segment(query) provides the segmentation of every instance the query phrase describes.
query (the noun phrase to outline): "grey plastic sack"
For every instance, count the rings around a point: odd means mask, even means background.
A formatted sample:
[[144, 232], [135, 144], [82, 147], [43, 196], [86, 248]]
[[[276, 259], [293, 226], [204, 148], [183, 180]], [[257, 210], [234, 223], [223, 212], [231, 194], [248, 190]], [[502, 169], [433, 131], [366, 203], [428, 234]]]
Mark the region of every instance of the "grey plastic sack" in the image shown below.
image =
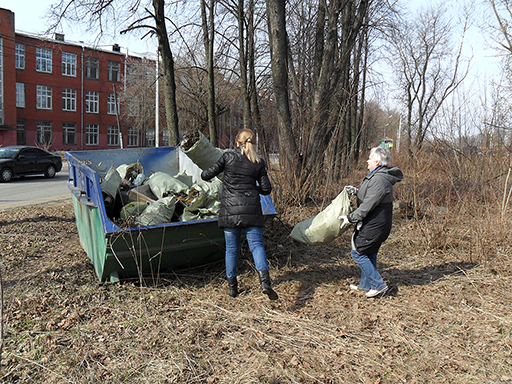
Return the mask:
[[343, 191], [333, 200], [329, 206], [315, 216], [302, 221], [295, 225], [290, 235], [294, 239], [300, 242], [312, 245], [326, 244], [332, 241], [347, 229], [349, 225], [342, 230], [339, 229], [343, 221], [337, 218], [341, 215], [347, 215], [351, 212], [350, 202], [350, 198], [345, 188]]
[[118, 171], [115, 167], [111, 166], [108, 171], [102, 183], [101, 184], [101, 188], [102, 192], [114, 198], [116, 197], [118, 189], [119, 189], [122, 181], [122, 178]]
[[188, 186], [181, 181], [166, 173], [162, 172], [156, 172], [150, 176], [146, 183], [150, 186], [152, 193], [159, 199], [167, 196], [171, 194], [175, 194], [186, 193], [188, 190]]
[[190, 149], [186, 150], [183, 149], [183, 151], [197, 166], [203, 170], [208, 168], [208, 167], [216, 162], [221, 156], [225, 150], [218, 148], [214, 147], [206, 137], [199, 131], [199, 139]]
[[176, 198], [170, 196], [168, 197], [162, 198], [148, 205], [135, 222], [141, 226], [145, 226], [161, 224], [170, 223], [172, 219], [175, 209]]

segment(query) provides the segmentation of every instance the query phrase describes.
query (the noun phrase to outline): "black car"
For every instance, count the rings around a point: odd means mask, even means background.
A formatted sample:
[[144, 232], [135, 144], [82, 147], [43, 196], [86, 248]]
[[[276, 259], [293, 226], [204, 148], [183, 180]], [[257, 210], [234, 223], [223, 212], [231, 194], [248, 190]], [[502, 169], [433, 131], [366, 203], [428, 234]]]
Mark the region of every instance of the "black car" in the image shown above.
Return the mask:
[[44, 174], [45, 177], [52, 178], [62, 169], [62, 160], [60, 156], [49, 152], [40, 148], [31, 146], [8, 146], [4, 147], [0, 147], [0, 181], [4, 182], [8, 182], [14, 177], [27, 175]]

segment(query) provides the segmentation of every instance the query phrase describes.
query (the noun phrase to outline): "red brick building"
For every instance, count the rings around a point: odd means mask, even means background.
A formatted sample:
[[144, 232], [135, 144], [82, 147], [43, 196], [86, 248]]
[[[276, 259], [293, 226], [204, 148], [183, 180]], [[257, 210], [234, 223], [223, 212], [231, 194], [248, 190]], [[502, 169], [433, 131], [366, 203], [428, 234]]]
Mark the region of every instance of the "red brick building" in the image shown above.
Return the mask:
[[[110, 49], [95, 48], [84, 44], [65, 41], [64, 35], [58, 34], [51, 38], [15, 32], [14, 12], [0, 7], [0, 146], [21, 144], [42, 146], [52, 150], [83, 150], [128, 147], [137, 147], [148, 144], [146, 136], [142, 137], [140, 129], [124, 126], [119, 116], [119, 95], [124, 94], [126, 73], [129, 68], [128, 61], [144, 59], [122, 53], [120, 47], [114, 44]], [[159, 141], [165, 145], [166, 137]], [[121, 124], [122, 136], [118, 133]]]

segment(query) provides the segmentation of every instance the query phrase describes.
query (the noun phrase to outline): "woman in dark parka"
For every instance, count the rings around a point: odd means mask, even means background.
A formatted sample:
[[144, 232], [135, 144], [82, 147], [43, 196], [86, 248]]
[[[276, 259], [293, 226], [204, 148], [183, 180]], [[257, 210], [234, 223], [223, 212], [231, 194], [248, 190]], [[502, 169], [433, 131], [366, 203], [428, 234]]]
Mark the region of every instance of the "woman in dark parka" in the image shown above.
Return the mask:
[[236, 140], [237, 148], [233, 151], [224, 152], [218, 161], [202, 172], [201, 178], [207, 181], [223, 172], [218, 225], [224, 230], [226, 245], [226, 272], [229, 288], [229, 295], [235, 298], [238, 294], [237, 269], [237, 262], [240, 251], [241, 231], [244, 230], [259, 276], [262, 290], [272, 300], [278, 299], [278, 295], [272, 288], [262, 234], [262, 229], [264, 222], [259, 195], [270, 195], [272, 187], [268, 177], [264, 160], [260, 158], [256, 151], [254, 133], [248, 129], [243, 129], [238, 133]]
[[391, 231], [393, 210], [394, 184], [403, 180], [403, 174], [399, 167], [390, 167], [391, 154], [388, 149], [381, 147], [375, 147], [371, 149], [367, 162], [369, 173], [362, 181], [357, 192], [357, 199], [358, 207], [347, 216], [342, 216], [344, 223], [348, 222], [357, 224], [352, 236], [352, 247], [351, 256], [361, 269], [361, 276], [359, 285], [350, 285], [350, 289], [364, 291], [367, 297], [374, 297], [387, 291], [388, 287], [377, 270], [377, 254], [382, 244], [388, 237]]

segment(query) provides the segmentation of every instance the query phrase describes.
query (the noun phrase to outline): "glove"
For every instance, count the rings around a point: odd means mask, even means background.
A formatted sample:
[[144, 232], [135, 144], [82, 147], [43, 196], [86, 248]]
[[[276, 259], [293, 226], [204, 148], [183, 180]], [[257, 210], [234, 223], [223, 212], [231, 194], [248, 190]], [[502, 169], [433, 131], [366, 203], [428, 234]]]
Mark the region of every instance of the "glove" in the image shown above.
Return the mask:
[[346, 189], [348, 194], [351, 195], [355, 195], [357, 192], [357, 188], [351, 185], [348, 185], [344, 187]]
[[351, 224], [348, 219], [347, 215], [342, 215], [337, 218], [340, 220], [342, 220], [342, 225], [341, 223], [340, 229], [344, 229], [345, 228]]

